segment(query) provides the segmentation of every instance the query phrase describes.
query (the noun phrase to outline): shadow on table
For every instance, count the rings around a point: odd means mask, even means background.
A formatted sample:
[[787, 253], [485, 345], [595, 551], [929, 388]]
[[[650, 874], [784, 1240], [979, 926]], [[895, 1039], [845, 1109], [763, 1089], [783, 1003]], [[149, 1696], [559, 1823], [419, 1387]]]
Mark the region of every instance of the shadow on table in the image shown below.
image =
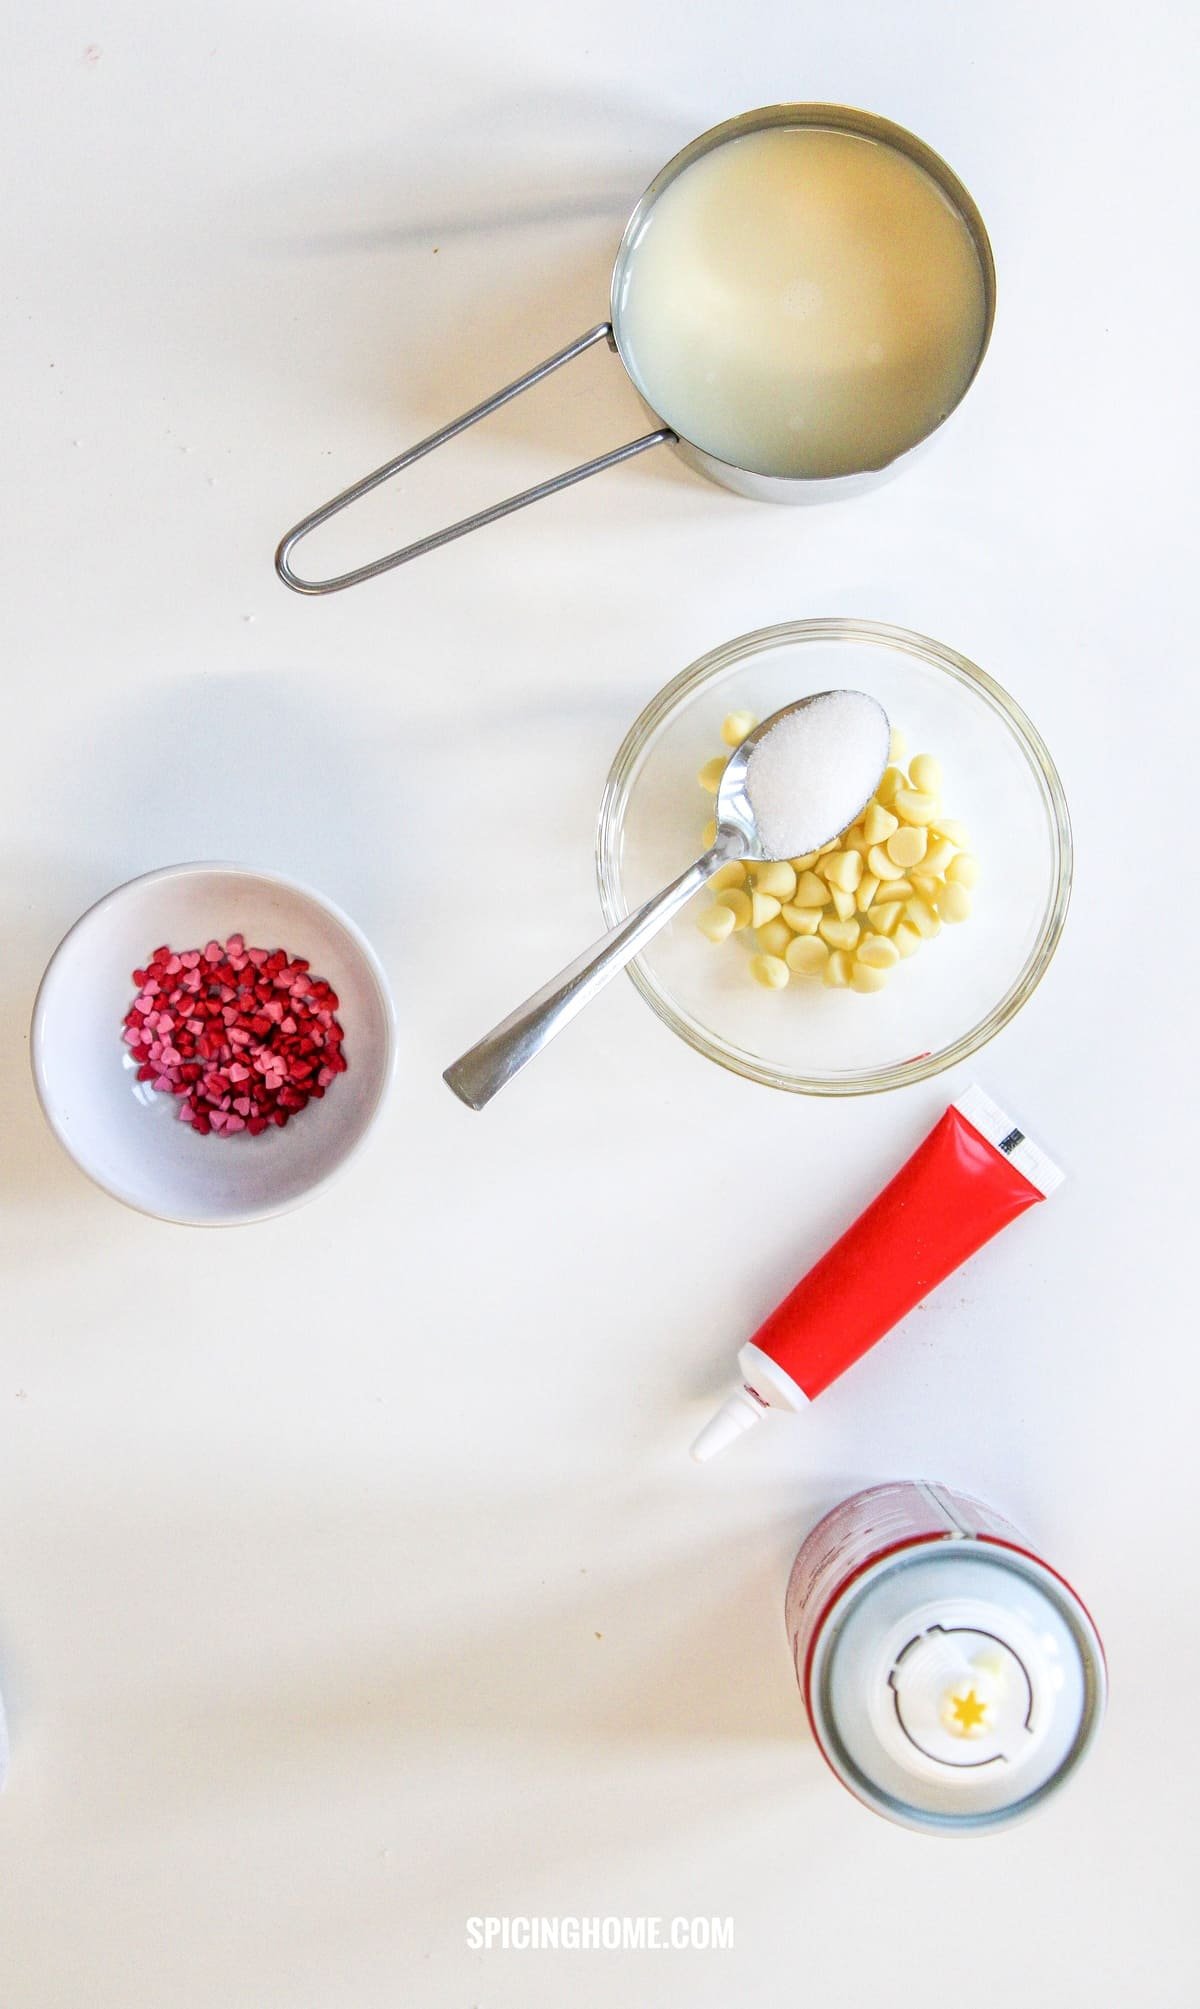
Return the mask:
[[[314, 435], [322, 414], [364, 406], [377, 429], [359, 467], [314, 457], [312, 492], [296, 499], [295, 517], [465, 412], [608, 317], [611, 266], [625, 223], [645, 184], [690, 135], [684, 123], [659, 108], [601, 96], [532, 94], [482, 102], [476, 119], [398, 136], [394, 157], [348, 160], [341, 175], [268, 192], [258, 254], [272, 272], [301, 259], [320, 343], [315, 354], [291, 325], [277, 334], [317, 400]], [[495, 478], [488, 463], [499, 451], [527, 456], [518, 486], [529, 486], [654, 429], [618, 358], [602, 343], [415, 469], [357, 505], [351, 525], [323, 528], [306, 547], [301, 573], [324, 577], [500, 499], [515, 483]], [[619, 497], [632, 481], [691, 486], [697, 481], [670, 451], [657, 447], [620, 475], [598, 476]], [[286, 299], [296, 303], [294, 270]]]
[[[456, 905], [479, 897], [482, 858], [485, 884], [499, 883], [535, 850], [544, 874], [539, 896], [577, 914], [581, 939], [598, 926], [589, 853], [594, 809], [609, 755], [620, 734], [624, 711], [605, 691], [565, 681], [560, 694], [536, 699], [501, 688], [472, 654], [466, 665], [451, 660], [443, 674], [400, 702], [355, 703], [340, 674], [227, 672], [184, 676], [131, 703], [113, 701], [100, 718], [63, 726], [47, 759], [42, 785], [44, 850], [8, 854], [0, 867], [0, 1090], [4, 1111], [0, 1196], [12, 1204], [70, 1203], [71, 1233], [83, 1233], [97, 1197], [53, 1140], [37, 1106], [29, 1064], [29, 1022], [40, 977], [60, 938], [95, 900], [134, 875], [186, 860], [230, 860], [280, 870], [310, 884], [345, 908], [376, 944], [411, 1022], [437, 1010], [438, 971], [457, 962], [462, 940]], [[510, 803], [509, 768], [527, 765], [532, 742], [546, 777], [536, 803]], [[456, 854], [444, 834], [449, 803], [462, 840]], [[580, 796], [580, 757], [594, 768], [584, 804]], [[119, 1056], [119, 1012], [114, 1020], [114, 1058]]]
[[[85, 1205], [90, 1191], [51, 1138], [38, 1109], [29, 1068], [28, 1031], [37, 985], [56, 944], [84, 911], [112, 888], [141, 873], [185, 860], [224, 859], [268, 866], [307, 880], [362, 920], [364, 908], [376, 913], [388, 897], [387, 845], [397, 835], [379, 769], [368, 761], [335, 696], [281, 675], [257, 676], [232, 673], [186, 677], [131, 706], [114, 702], [98, 720], [74, 728], [65, 721], [48, 760], [42, 799], [46, 850], [5, 858], [0, 876], [0, 921], [5, 947], [0, 1006], [0, 1091], [5, 1112], [0, 1193], [20, 1203], [52, 1196], [66, 1203], [70, 1187]], [[114, 1065], [120, 1058], [120, 1010], [114, 1012]], [[135, 961], [149, 945], [130, 944]]]
[[[611, 1475], [573, 1493], [572, 1527], [591, 1563], [555, 1530], [559, 1493], [400, 1493], [327, 1485], [320, 1507], [299, 1488], [290, 1504], [236, 1492], [215, 1468], [204, 1516], [165, 1509], [165, 1492], [88, 1517], [60, 1498], [34, 1530], [25, 1566], [40, 1580], [75, 1586], [54, 1617], [51, 1696], [13, 1683], [14, 1813], [33, 1805], [32, 1868], [63, 1832], [88, 1865], [94, 1919], [102, 1922], [125, 1869], [165, 1849], [176, 1863], [205, 1862], [227, 1843], [237, 1870], [223, 1945], [235, 1965], [251, 1936], [285, 1937], [292, 1956], [343, 1944], [350, 1927], [394, 1945], [411, 1887], [435, 1896], [448, 1915], [498, 1908], [488, 1893], [541, 1893], [547, 1878], [583, 1889], [668, 1845], [687, 1860], [703, 1836], [745, 1833], [782, 1818], [799, 1839], [809, 1796], [831, 1791], [810, 1741], [783, 1634], [782, 1603], [789, 1559], [821, 1501], [739, 1494], [729, 1534], [679, 1534], [679, 1492], [632, 1491]], [[164, 1880], [156, 1930], [169, 1933], [193, 1901], [187, 1876]]]
[[[324, 160], [307, 187], [293, 178], [274, 192], [273, 215], [284, 203], [289, 222], [275, 227], [268, 241], [304, 255], [355, 254], [365, 248], [441, 244], [460, 237], [503, 235], [600, 216], [616, 223], [618, 237], [643, 188], [692, 134], [682, 119], [657, 103], [622, 92], [568, 91], [559, 78], [550, 90], [509, 91], [502, 99], [481, 77], [478, 102], [470, 118], [431, 115], [423, 129], [410, 121], [386, 159], [355, 156], [332, 173]], [[319, 221], [298, 226], [290, 220], [296, 210]]]
[[[607, 1510], [593, 1499], [597, 1537], [611, 1550], [635, 1543], [642, 1527], [669, 1558], [644, 1567], [562, 1564], [544, 1534], [556, 1511], [553, 1497], [483, 1495], [456, 1503], [416, 1496], [326, 1517], [300, 1507], [290, 1519], [264, 1503], [215, 1503], [202, 1532], [164, 1519], [69, 1536], [104, 1555], [109, 1595], [129, 1568], [141, 1591], [125, 1615], [134, 1637], [113, 1648], [112, 1679], [124, 1685], [139, 1662], [137, 1634], [152, 1635], [173, 1612], [157, 1662], [123, 1696], [109, 1695], [103, 1652], [93, 1674], [116, 1719], [129, 1727], [88, 1763], [119, 1763], [118, 1747], [133, 1730], [149, 1752], [140, 1789], [173, 1804], [267, 1786], [278, 1767], [360, 1760], [402, 1766], [404, 1749], [434, 1750], [443, 1738], [566, 1755], [646, 1745], [704, 1750], [794, 1747], [808, 1736], [784, 1637], [782, 1606], [788, 1563], [819, 1505], [785, 1505], [786, 1532], [773, 1544], [757, 1526], [713, 1539], [673, 1538], [658, 1504], [628, 1496]], [[556, 1557], [555, 1572], [505, 1603], [488, 1594], [492, 1572], [512, 1582], [535, 1551]], [[426, 1629], [414, 1634], [411, 1578], [420, 1569], [424, 1598], [438, 1578], [459, 1588]], [[224, 1661], [229, 1681], [197, 1688], [192, 1669]], [[368, 1582], [377, 1586], [374, 1606], [361, 1595]], [[343, 1629], [352, 1611], [360, 1637]]]

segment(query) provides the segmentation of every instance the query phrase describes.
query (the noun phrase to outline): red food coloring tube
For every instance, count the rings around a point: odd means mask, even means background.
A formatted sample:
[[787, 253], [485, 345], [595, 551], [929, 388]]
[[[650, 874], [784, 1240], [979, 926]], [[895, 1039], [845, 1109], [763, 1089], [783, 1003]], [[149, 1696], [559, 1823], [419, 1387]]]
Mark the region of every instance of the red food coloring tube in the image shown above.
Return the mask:
[[731, 1395], [692, 1445], [692, 1457], [706, 1462], [774, 1408], [800, 1410], [850, 1367], [940, 1283], [1007, 1224], [1054, 1191], [1064, 1175], [979, 1086], [972, 1086], [945, 1114], [885, 1188], [770, 1315], [737, 1356], [744, 1384]]

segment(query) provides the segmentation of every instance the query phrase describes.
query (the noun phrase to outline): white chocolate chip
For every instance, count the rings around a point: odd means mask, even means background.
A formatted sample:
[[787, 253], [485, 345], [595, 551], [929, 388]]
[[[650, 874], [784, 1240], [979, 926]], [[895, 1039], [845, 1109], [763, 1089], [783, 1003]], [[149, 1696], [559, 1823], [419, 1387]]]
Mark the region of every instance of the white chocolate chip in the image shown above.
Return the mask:
[[844, 892], [854, 893], [863, 875], [863, 862], [860, 854], [853, 850], [840, 850], [826, 857], [820, 869], [828, 884]]
[[922, 939], [932, 939], [940, 932], [941, 922], [936, 912], [920, 896], [914, 896], [905, 903], [904, 910], [905, 919]]
[[953, 845], [944, 836], [937, 836], [932, 843], [928, 843], [923, 857], [920, 861], [924, 874], [936, 877], [949, 876], [949, 867], [955, 856]]
[[734, 930], [738, 931], [748, 926], [751, 921], [752, 911], [750, 897], [743, 891], [731, 889], [721, 893], [719, 903], [729, 908], [734, 914]]
[[894, 864], [903, 869], [907, 869], [921, 862], [925, 855], [928, 842], [926, 830], [921, 827], [907, 825], [899, 828], [887, 839], [885, 847], [888, 856]]
[[924, 793], [934, 796], [940, 795], [942, 787], [942, 771], [940, 762], [934, 757], [928, 754], [918, 754], [909, 764], [909, 776], [913, 788]]
[[781, 903], [793, 900], [797, 883], [797, 874], [792, 865], [785, 861], [753, 863], [748, 869], [755, 887], [761, 892], [779, 899]]
[[725, 718], [721, 728], [721, 736], [726, 745], [731, 748], [737, 748], [754, 729], [758, 721], [753, 713], [743, 710], [730, 712]]
[[893, 966], [900, 960], [899, 953], [893, 942], [884, 935], [872, 935], [858, 945], [856, 952], [856, 961], [877, 969], [887, 969]]
[[781, 914], [781, 902], [773, 896], [755, 890], [750, 894], [751, 924], [756, 930]]
[[863, 821], [864, 835], [869, 846], [885, 842], [899, 828], [896, 816], [878, 801], [873, 801], [866, 810]]
[[935, 822], [940, 810], [940, 802], [936, 796], [911, 788], [901, 788], [895, 795], [892, 806], [900, 820], [907, 824], [925, 826]]
[[729, 907], [720, 902], [706, 909], [698, 915], [696, 924], [702, 933], [713, 943], [719, 943], [724, 940], [735, 930], [735, 916]]
[[802, 937], [793, 938], [786, 953], [785, 959], [790, 969], [796, 974], [815, 977], [821, 974], [830, 957], [830, 951], [825, 942], [816, 936]]
[[969, 918], [972, 908], [971, 895], [966, 887], [957, 882], [948, 882], [942, 888], [937, 905], [937, 911], [943, 921], [953, 924], [962, 922]]
[[786, 987], [789, 981], [789, 972], [787, 964], [778, 956], [767, 954], [757, 954], [750, 958], [750, 972], [755, 981], [767, 990], [780, 990]]
[[807, 871], [800, 874], [790, 904], [803, 907], [824, 907], [829, 899], [829, 889], [825, 882], [815, 872]]
[[894, 862], [883, 845], [876, 845], [870, 848], [867, 862], [870, 873], [882, 882], [900, 879], [904, 869]]
[[794, 905], [783, 906], [781, 917], [788, 927], [795, 934], [807, 937], [816, 935], [822, 915], [822, 910], [815, 907], [800, 908]]
[[859, 921], [853, 919], [825, 918], [820, 923], [819, 934], [832, 949], [847, 951], [853, 950], [858, 942], [861, 930]]
[[778, 957], [783, 957], [794, 936], [782, 919], [773, 919], [757, 929], [756, 938], [759, 949], [768, 954]]

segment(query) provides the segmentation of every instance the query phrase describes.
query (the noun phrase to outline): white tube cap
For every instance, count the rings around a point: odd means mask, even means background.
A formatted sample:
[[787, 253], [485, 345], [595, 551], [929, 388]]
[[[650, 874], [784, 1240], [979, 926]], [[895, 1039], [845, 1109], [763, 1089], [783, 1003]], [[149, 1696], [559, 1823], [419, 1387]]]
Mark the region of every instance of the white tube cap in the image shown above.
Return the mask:
[[730, 1395], [697, 1437], [691, 1448], [691, 1457], [699, 1462], [706, 1462], [725, 1450], [730, 1444], [760, 1421], [767, 1413], [767, 1408], [744, 1387], [740, 1387]]

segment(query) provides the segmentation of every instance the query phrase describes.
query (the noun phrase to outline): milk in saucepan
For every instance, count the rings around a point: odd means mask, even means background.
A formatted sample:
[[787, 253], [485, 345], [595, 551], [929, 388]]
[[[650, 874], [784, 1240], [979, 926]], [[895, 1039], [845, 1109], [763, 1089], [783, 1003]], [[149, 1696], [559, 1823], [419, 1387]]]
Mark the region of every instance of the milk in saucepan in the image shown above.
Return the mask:
[[622, 349], [648, 405], [686, 439], [733, 466], [777, 476], [827, 477], [882, 467], [932, 431], [961, 398], [979, 360], [987, 325], [987, 290], [978, 252], [966, 222], [929, 173], [896, 147], [848, 132], [811, 125], [755, 131], [712, 149], [687, 166], [653, 203], [622, 277], [619, 304]]

